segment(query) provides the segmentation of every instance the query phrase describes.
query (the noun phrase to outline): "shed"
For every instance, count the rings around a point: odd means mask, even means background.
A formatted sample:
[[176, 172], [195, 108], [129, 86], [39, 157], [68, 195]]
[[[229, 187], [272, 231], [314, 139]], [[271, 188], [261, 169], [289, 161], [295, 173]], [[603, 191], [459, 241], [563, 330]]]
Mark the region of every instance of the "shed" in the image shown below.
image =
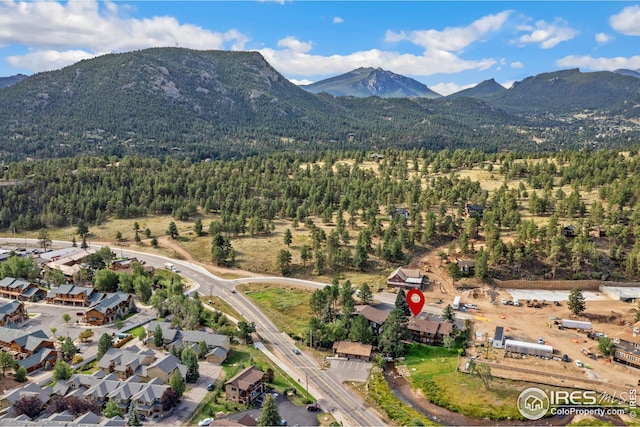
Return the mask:
[[493, 336], [492, 347], [500, 349], [504, 348], [505, 339], [504, 332], [504, 327], [500, 326], [497, 326], [495, 330], [494, 337]]

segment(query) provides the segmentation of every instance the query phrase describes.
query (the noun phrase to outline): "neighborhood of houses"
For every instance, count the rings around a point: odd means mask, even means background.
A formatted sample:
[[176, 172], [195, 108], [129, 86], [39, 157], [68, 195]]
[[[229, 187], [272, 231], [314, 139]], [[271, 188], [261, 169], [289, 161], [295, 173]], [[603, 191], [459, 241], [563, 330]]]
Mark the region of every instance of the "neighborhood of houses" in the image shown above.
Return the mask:
[[[98, 370], [91, 374], [74, 374], [67, 380], [58, 380], [53, 387], [43, 387], [33, 382], [5, 392], [0, 398], [0, 425], [82, 425], [123, 426], [126, 421], [118, 417], [107, 419], [90, 413], [77, 417], [67, 413], [47, 415], [35, 420], [13, 413], [14, 403], [26, 396], [36, 396], [43, 404], [60, 397], [71, 396], [90, 399], [103, 406], [111, 399], [125, 412], [132, 405], [138, 415], [151, 418], [164, 416], [162, 396], [169, 387], [169, 378], [176, 371], [185, 379], [188, 368], [170, 352], [173, 348], [191, 348], [198, 353], [203, 342], [207, 349], [202, 362], [219, 365], [225, 362], [231, 349], [231, 342], [228, 336], [202, 330], [184, 330], [164, 321], [151, 320], [143, 324], [147, 334], [141, 348], [135, 345], [110, 348], [97, 363]], [[17, 328], [30, 317], [24, 302], [34, 302], [79, 308], [83, 327], [108, 325], [137, 310], [133, 294], [100, 292], [91, 287], [73, 284], [73, 277], [78, 273], [82, 260], [91, 252], [77, 248], [67, 248], [62, 250], [34, 254], [41, 265], [60, 270], [68, 280], [67, 284], [45, 290], [37, 284], [18, 278], [5, 277], [0, 282], [0, 350], [9, 354], [29, 373], [53, 366], [60, 357], [55, 341], [43, 330], [29, 331]], [[422, 311], [418, 316], [411, 316], [406, 324], [411, 341], [429, 345], [444, 346], [448, 339], [473, 326], [471, 320], [458, 317], [449, 322], [440, 315]], [[265, 381], [265, 372], [254, 366], [248, 366], [224, 383], [225, 400], [241, 405], [251, 405], [263, 396], [268, 387]], [[540, 338], [536, 343], [513, 339], [506, 334], [507, 329], [503, 324], [494, 327], [493, 337], [482, 337], [492, 349], [504, 351], [505, 355], [528, 356], [550, 359], [557, 357], [557, 350]], [[615, 351], [612, 361], [640, 369], [640, 324], [636, 324], [631, 332], [626, 331], [612, 337]], [[425, 270], [399, 267], [387, 277], [387, 288], [393, 290], [425, 290], [431, 285]], [[375, 349], [373, 345], [339, 340], [332, 347], [334, 358], [370, 362]], [[376, 336], [382, 333], [390, 311], [369, 305], [356, 305], [354, 314], [365, 318]], [[592, 329], [591, 322], [563, 319], [558, 322], [558, 327], [588, 331]], [[131, 267], [132, 259], [117, 259], [109, 268], [124, 272]], [[473, 274], [474, 261], [462, 259], [456, 262], [464, 274]], [[454, 310], [466, 310], [459, 295], [450, 304]], [[481, 207], [468, 205], [469, 215], [482, 215]], [[157, 330], [162, 332], [162, 345], [155, 345]]]

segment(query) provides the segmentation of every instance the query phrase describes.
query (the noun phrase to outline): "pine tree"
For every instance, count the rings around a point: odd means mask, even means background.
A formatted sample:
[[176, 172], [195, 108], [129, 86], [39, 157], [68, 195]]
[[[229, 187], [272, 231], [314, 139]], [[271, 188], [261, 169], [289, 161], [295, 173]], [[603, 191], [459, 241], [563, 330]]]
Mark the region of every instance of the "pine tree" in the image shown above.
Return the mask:
[[411, 312], [404, 289], [400, 289], [397, 295], [395, 302], [395, 307], [401, 309], [405, 316], [410, 316]]
[[129, 420], [128, 418], [127, 426], [140, 426], [143, 424], [138, 420], [138, 415], [135, 409], [135, 403], [131, 402], [129, 406], [128, 415]]
[[275, 426], [280, 424], [281, 417], [278, 411], [277, 405], [275, 399], [272, 394], [268, 394], [264, 400], [261, 413], [257, 420], [258, 422], [258, 426]]
[[568, 307], [571, 312], [576, 316], [581, 314], [585, 309], [585, 299], [582, 292], [579, 288], [573, 288], [570, 292], [568, 299]]
[[403, 355], [405, 349], [401, 341], [407, 337], [407, 318], [401, 308], [394, 308], [390, 313], [385, 323], [385, 328], [380, 336], [379, 347], [382, 352], [392, 357], [398, 357]]
[[454, 318], [455, 318], [455, 314], [451, 305], [447, 304], [443, 311], [442, 317], [445, 321], [452, 322], [453, 322]]

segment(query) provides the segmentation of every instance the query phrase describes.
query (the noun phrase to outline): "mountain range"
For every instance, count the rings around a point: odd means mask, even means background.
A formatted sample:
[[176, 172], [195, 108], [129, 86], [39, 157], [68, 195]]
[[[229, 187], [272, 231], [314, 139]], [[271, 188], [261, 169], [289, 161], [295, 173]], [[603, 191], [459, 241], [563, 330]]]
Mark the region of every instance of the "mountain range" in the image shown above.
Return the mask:
[[377, 96], [383, 98], [417, 97], [433, 99], [441, 96], [416, 80], [378, 68], [359, 68], [347, 73], [307, 85], [301, 85], [300, 87], [312, 93], [325, 92], [337, 96], [347, 96], [360, 97]]
[[39, 73], [29, 77], [14, 76], [12, 84], [0, 89], [0, 161], [80, 155], [115, 155], [138, 154], [157, 157], [230, 158], [278, 151], [335, 149], [382, 150], [388, 147], [406, 149], [478, 148], [487, 151], [510, 150], [551, 150], [567, 148], [628, 145], [630, 140], [637, 140], [640, 97], [640, 79], [630, 70], [614, 72], [583, 73], [576, 69], [541, 74], [516, 83], [508, 90], [492, 80], [444, 98], [415, 80], [380, 69], [363, 68], [300, 88], [278, 73], [258, 52], [199, 51], [181, 48], [155, 48], [132, 52], [106, 55], [82, 61], [59, 70]]

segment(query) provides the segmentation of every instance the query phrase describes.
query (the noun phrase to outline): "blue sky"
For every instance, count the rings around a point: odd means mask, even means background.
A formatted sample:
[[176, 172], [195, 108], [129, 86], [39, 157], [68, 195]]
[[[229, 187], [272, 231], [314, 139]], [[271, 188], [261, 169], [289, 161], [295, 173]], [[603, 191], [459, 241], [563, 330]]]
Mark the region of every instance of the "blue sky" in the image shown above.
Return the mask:
[[515, 81], [544, 72], [576, 67], [585, 72], [623, 68], [640, 70], [640, 2], [626, 1], [493, 1], [392, 1], [153, 1], [117, 1], [73, 0], [64, 2], [0, 0], [0, 76], [27, 74], [63, 68], [80, 60], [112, 52], [124, 52], [157, 46], [178, 46], [201, 50], [240, 50], [259, 51], [274, 68], [295, 83], [309, 83], [347, 72], [359, 67], [378, 67], [416, 79], [442, 95], [446, 95], [491, 78], [508, 87]]

